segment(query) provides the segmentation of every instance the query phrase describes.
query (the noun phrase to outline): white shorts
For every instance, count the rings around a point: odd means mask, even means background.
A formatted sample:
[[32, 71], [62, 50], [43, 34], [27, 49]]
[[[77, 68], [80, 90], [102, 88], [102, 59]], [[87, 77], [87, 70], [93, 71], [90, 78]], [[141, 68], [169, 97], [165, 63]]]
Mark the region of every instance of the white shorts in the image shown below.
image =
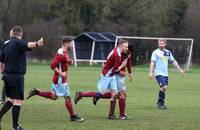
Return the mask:
[[62, 96], [67, 97], [65, 96], [70, 96], [70, 92], [68, 83], [64, 83], [62, 84], [52, 84], [51, 89], [51, 90], [55, 92], [57, 96], [61, 97]]
[[97, 84], [98, 92], [101, 92], [99, 93], [103, 94], [109, 90], [110, 90], [117, 93], [117, 84], [115, 76], [116, 75], [112, 76], [106, 76], [101, 74], [100, 78]]
[[118, 74], [116, 74], [115, 77], [116, 77], [117, 87], [118, 92], [125, 90], [126, 90], [125, 79], [125, 77], [123, 77]]

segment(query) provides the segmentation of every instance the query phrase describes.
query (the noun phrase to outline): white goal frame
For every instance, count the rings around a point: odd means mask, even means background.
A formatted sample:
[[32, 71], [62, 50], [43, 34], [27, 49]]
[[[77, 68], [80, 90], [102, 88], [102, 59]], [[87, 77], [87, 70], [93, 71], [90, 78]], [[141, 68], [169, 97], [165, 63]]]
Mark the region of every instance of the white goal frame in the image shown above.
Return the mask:
[[191, 63], [192, 53], [193, 47], [194, 39], [190, 38], [172, 38], [158, 37], [142, 37], [128, 36], [117, 36], [116, 38], [115, 45], [116, 47], [118, 39], [122, 38], [123, 40], [123, 38], [126, 39], [133, 39], [148, 40], [157, 40], [161, 38], [163, 38], [167, 40], [173, 40], [186, 41], [190, 41], [190, 48], [188, 60], [186, 68], [186, 71], [190, 71], [189, 70]]

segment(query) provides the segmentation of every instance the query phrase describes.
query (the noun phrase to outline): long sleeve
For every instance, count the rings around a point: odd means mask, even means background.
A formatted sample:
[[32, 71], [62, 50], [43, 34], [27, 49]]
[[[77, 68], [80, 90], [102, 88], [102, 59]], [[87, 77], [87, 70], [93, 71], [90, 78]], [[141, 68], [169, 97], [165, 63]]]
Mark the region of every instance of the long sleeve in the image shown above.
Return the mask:
[[127, 69], [129, 73], [132, 73], [132, 63], [131, 58], [128, 58], [127, 65]]

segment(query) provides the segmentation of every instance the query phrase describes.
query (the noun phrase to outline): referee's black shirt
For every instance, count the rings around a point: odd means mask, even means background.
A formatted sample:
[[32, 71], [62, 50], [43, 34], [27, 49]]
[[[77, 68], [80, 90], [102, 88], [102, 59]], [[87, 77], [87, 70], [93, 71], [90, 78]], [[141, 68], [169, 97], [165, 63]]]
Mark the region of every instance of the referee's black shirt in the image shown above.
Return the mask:
[[5, 64], [4, 73], [13, 74], [25, 74], [26, 72], [26, 51], [31, 50], [28, 47], [28, 42], [19, 39], [15, 37], [12, 37], [12, 38], [5, 42], [2, 48], [1, 54], [0, 57], [0, 62], [4, 63]]

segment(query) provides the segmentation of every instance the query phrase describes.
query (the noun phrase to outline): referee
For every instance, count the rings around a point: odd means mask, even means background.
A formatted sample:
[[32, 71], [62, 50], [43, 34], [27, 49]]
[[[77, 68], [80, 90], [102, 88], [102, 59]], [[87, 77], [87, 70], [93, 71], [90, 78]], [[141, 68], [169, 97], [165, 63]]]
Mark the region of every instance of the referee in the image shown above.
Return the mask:
[[7, 97], [9, 97], [9, 98], [5, 103], [1, 109], [0, 112], [0, 121], [4, 115], [8, 110], [12, 108], [13, 129], [14, 130], [23, 130], [23, 128], [19, 126], [18, 120], [19, 120], [20, 111], [22, 102], [24, 98], [24, 76], [26, 72], [26, 51], [30, 51], [32, 48], [36, 48], [44, 45], [43, 40], [44, 39], [41, 39], [35, 42], [27, 42], [23, 40], [22, 41], [23, 33], [23, 28], [19, 26], [15, 26], [11, 29], [10, 33], [12, 36], [9, 40], [5, 42], [2, 48], [0, 59], [3, 64], [4, 64], [2, 69], [3, 71], [3, 78], [6, 90]]

